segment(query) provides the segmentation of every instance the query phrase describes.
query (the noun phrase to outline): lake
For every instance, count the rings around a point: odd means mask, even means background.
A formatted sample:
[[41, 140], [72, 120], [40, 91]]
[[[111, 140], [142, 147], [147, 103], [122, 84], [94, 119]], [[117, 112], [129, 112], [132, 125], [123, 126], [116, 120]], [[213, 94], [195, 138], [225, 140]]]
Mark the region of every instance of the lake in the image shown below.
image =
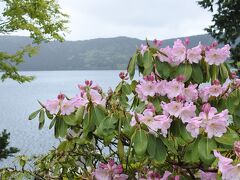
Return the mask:
[[[47, 123], [42, 130], [38, 130], [38, 123], [37, 119], [30, 121], [28, 119], [29, 114], [41, 107], [36, 100], [45, 101], [45, 100], [54, 98], [61, 92], [66, 94], [70, 97], [75, 96], [79, 91], [77, 87], [78, 84], [83, 84], [85, 80], [92, 80], [100, 85], [105, 92], [111, 87], [114, 88], [120, 81], [118, 75], [120, 71], [109, 71], [40, 71], [22, 72], [22, 74], [36, 76], [35, 80], [29, 83], [20, 84], [12, 80], [8, 80], [3, 83], [0, 83], [0, 133], [4, 129], [11, 133], [10, 145], [18, 148], [21, 150], [19, 154], [32, 155], [38, 155], [47, 152], [49, 149], [58, 144], [59, 140], [54, 138], [53, 131], [48, 129]], [[9, 158], [1, 162], [0, 163], [0, 167], [10, 165], [13, 159], [14, 158]], [[50, 121], [45, 121], [49, 124]]]

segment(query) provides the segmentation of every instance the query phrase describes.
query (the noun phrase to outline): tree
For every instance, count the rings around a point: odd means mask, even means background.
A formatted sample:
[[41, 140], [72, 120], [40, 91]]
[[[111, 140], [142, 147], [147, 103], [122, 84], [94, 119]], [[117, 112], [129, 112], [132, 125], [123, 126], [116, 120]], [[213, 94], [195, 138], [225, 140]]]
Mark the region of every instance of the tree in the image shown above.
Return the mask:
[[[221, 48], [215, 48], [214, 43], [206, 49], [199, 45], [191, 49], [187, 48], [188, 40], [184, 42], [178, 39], [174, 43], [173, 47], [160, 48], [156, 46], [142, 45], [131, 58], [128, 67], [128, 73], [121, 72], [119, 76], [121, 80], [114, 90], [109, 90], [106, 95], [99, 86], [90, 80], [86, 80], [84, 84], [79, 85], [79, 94], [72, 98], [68, 95], [60, 94], [53, 99], [49, 99], [43, 103], [39, 102], [40, 108], [29, 116], [29, 120], [38, 119], [40, 129], [49, 124], [49, 129], [53, 129], [54, 138], [60, 138], [60, 144], [45, 155], [38, 157], [31, 163], [29, 158], [22, 157], [19, 163], [21, 168], [10, 168], [0, 169], [0, 176], [7, 180], [17, 176], [30, 179], [84, 179], [97, 180], [110, 179], [114, 180], [160, 179], [200, 179], [224, 179], [228, 180], [239, 179], [240, 175], [239, 163], [240, 151], [240, 139], [239, 135], [240, 123], [240, 80], [229, 68], [225, 61], [230, 57], [230, 46], [226, 45]], [[29, 163], [34, 165], [30, 171], [23, 167]], [[139, 74], [140, 78], [134, 79], [134, 74]]]
[[0, 34], [7, 34], [21, 30], [29, 33], [30, 37], [33, 41], [31, 45], [26, 46], [14, 53], [0, 52], [0, 69], [3, 73], [1, 77], [2, 81], [8, 78], [10, 78], [17, 81], [21, 83], [30, 81], [34, 78], [21, 75], [18, 72], [17, 65], [25, 61], [24, 60], [25, 56], [31, 56], [37, 53], [37, 45], [43, 42], [47, 42], [53, 40], [63, 41], [64, 34], [67, 30], [66, 24], [68, 21], [68, 16], [61, 11], [60, 7], [55, 0], [0, 0], [1, 3], [4, 4], [4, 9], [0, 18]]
[[236, 64], [239, 68], [240, 66], [240, 43], [239, 39], [240, 35], [240, 1], [238, 0], [201, 0], [197, 2], [200, 6], [208, 10], [213, 13], [213, 17], [212, 20], [213, 24], [209, 26], [209, 27], [205, 29], [213, 38], [217, 39], [220, 43], [224, 43], [224, 44], [228, 43], [232, 46], [231, 53], [231, 57], [235, 62], [235, 66]]
[[18, 149], [14, 147], [10, 147], [8, 148], [10, 136], [10, 133], [7, 133], [7, 132], [5, 129], [0, 136], [0, 162], [2, 159], [6, 159], [8, 156], [12, 156], [15, 152], [16, 153], [20, 151]]

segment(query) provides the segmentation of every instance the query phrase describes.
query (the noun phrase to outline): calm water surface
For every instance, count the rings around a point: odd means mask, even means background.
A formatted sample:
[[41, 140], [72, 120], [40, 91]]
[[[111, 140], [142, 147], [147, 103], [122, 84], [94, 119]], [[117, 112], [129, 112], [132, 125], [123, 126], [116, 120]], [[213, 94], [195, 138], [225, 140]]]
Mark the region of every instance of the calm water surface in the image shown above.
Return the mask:
[[[47, 99], [55, 98], [58, 93], [62, 92], [66, 94], [70, 97], [72, 97], [78, 93], [77, 84], [83, 83], [87, 79], [97, 82], [106, 92], [110, 86], [114, 88], [120, 80], [118, 76], [120, 71], [43, 71], [39, 72], [24, 72], [24, 74], [36, 76], [36, 80], [30, 83], [20, 84], [16, 82], [9, 80], [3, 83], [0, 83], [0, 133], [3, 129], [7, 129], [11, 134], [10, 145], [18, 148], [21, 150], [20, 154], [35, 155], [46, 153], [49, 149], [58, 144], [59, 140], [54, 138], [52, 130], [49, 130], [47, 124], [40, 132], [38, 129], [38, 119], [30, 121], [27, 120], [30, 113], [36, 110], [40, 107], [36, 100], [44, 101]], [[0, 163], [0, 167], [11, 164], [12, 158], [11, 158]], [[49, 124], [49, 120], [45, 122]]]

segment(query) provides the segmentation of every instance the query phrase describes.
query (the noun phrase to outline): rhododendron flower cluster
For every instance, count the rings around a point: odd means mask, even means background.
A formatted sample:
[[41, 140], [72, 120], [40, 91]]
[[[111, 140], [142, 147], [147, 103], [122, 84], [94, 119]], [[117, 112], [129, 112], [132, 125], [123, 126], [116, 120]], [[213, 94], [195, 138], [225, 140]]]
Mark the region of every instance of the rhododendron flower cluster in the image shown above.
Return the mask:
[[128, 179], [128, 176], [125, 174], [123, 174], [123, 170], [122, 165], [119, 165], [115, 164], [114, 160], [109, 160], [107, 164], [101, 163], [100, 163], [98, 168], [93, 172], [93, 176], [97, 179], [95, 180], [124, 180]]
[[[54, 136], [63, 140], [58, 148], [54, 150], [47, 161], [52, 163], [47, 167], [52, 167], [50, 172], [57, 172], [60, 177], [76, 177], [82, 179], [111, 180], [140, 179], [145, 180], [190, 179], [213, 180], [219, 179], [230, 180], [240, 179], [240, 82], [237, 72], [233, 72], [226, 60], [230, 57], [229, 44], [219, 48], [216, 41], [209, 46], [199, 43], [195, 46], [191, 46], [190, 41], [187, 37], [184, 41], [177, 39], [172, 46], [162, 47], [162, 41], [155, 39], [152, 47], [149, 42], [142, 45], [131, 58], [128, 67], [128, 71], [119, 73], [120, 82], [113, 91], [111, 88], [105, 96], [100, 87], [87, 79], [84, 85], [78, 85], [80, 91], [75, 97], [71, 98], [61, 93], [55, 99], [46, 101], [39, 110], [30, 115], [29, 120], [34, 119], [39, 113], [39, 128], [42, 128], [45, 121], [45, 114], [51, 121], [49, 128], [54, 127]], [[141, 76], [135, 81], [134, 77], [136, 68]], [[61, 163], [52, 162], [52, 156], [61, 159]], [[62, 174], [67, 171], [68, 175]], [[49, 172], [44, 172], [49, 176]]]
[[[200, 43], [195, 47], [189, 49], [185, 46], [189, 43], [184, 43], [181, 39], [177, 39], [174, 43], [173, 47], [168, 46], [164, 48], [160, 48], [161, 53], [158, 54], [158, 57], [161, 62], [166, 62], [172, 65], [172, 66], [176, 66], [180, 64], [185, 62], [189, 62], [190, 64], [197, 63], [199, 63], [205, 56], [205, 60], [209, 65], [213, 65], [213, 64], [218, 66], [222, 63], [226, 61], [230, 56], [230, 46], [228, 45], [223, 46], [225, 47], [220, 48], [216, 48], [216, 46], [214, 45], [208, 46], [204, 46]], [[142, 45], [141, 47], [141, 51], [142, 55], [147, 49], [146, 46]]]
[[80, 93], [71, 99], [67, 99], [64, 94], [59, 94], [57, 98], [58, 99], [51, 100], [47, 100], [45, 104], [44, 105], [46, 109], [51, 113], [49, 114], [58, 114], [59, 111], [61, 115], [69, 115], [75, 111], [77, 107], [78, 108], [84, 106], [85, 106], [90, 102], [94, 104], [96, 104], [105, 105], [106, 101], [103, 96], [103, 95], [99, 93], [101, 90], [101, 88], [97, 85], [93, 85], [93, 82], [91, 81], [85, 81], [85, 85], [78, 85], [79, 89], [80, 89]]
[[[207, 134], [208, 138], [212, 138], [213, 136], [220, 137], [227, 131], [227, 128], [229, 123], [228, 110], [223, 110], [222, 112], [218, 113], [217, 114], [217, 109], [208, 105], [204, 105], [205, 107], [203, 108], [204, 110], [202, 113], [201, 111], [198, 117], [196, 117], [192, 118], [188, 123], [186, 127], [186, 129], [190, 132], [193, 137], [197, 137], [197, 136], [199, 133], [199, 129], [200, 127], [204, 129], [204, 130]], [[209, 108], [205, 108], [207, 107], [205, 106], [209, 106]]]

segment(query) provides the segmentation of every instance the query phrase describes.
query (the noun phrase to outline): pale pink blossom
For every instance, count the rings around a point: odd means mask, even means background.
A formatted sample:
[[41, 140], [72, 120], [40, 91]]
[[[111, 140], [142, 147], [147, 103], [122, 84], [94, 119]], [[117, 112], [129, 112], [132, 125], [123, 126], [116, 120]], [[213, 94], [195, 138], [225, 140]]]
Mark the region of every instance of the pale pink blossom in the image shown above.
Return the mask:
[[200, 171], [200, 179], [203, 180], [216, 180], [217, 178], [217, 173], [209, 172]]
[[186, 48], [180, 39], [177, 39], [174, 43], [172, 50], [172, 56], [173, 56], [171, 64], [176, 65], [178, 65], [183, 62], [186, 58]]
[[168, 178], [172, 173], [168, 171], [165, 171], [163, 177], [159, 180], [168, 180]]
[[184, 106], [181, 111], [179, 115], [179, 116], [181, 119], [183, 123], [185, 123], [192, 119], [192, 118], [196, 116], [196, 111], [195, 113], [196, 109], [196, 106], [192, 103], [185, 103]]
[[199, 44], [199, 45], [191, 49], [188, 49], [187, 52], [187, 57], [188, 61], [192, 64], [193, 63], [199, 63], [199, 62], [202, 58], [201, 54], [202, 50], [201, 48], [201, 44]]
[[220, 64], [225, 62], [228, 57], [229, 59], [230, 55], [230, 46], [228, 45], [223, 46], [225, 47], [219, 48], [218, 49], [212, 48], [210, 49], [205, 52], [205, 57], [206, 55], [205, 59], [208, 64], [211, 65], [215, 64], [216, 65], [220, 65]]
[[160, 50], [163, 54], [164, 52], [164, 55], [160, 53], [158, 53], [158, 57], [161, 62], [166, 62], [170, 63], [172, 60], [172, 49], [168, 46], [164, 48], [160, 48]]
[[112, 160], [111, 160], [106, 164], [100, 163], [99, 167], [91, 174], [97, 179], [95, 180], [125, 180], [129, 177], [127, 175], [123, 174], [123, 170], [122, 165], [118, 165]]
[[155, 82], [153, 81], [147, 81], [143, 80], [139, 82], [141, 83], [137, 85], [137, 93], [139, 93], [139, 97], [143, 98], [141, 99], [147, 99], [145, 98], [149, 96], [152, 97], [155, 95], [157, 87]]
[[160, 130], [161, 128], [161, 132], [165, 138], [167, 134], [167, 130], [170, 128], [172, 120], [171, 118], [165, 115], [158, 115], [154, 117], [155, 122], [159, 128]]
[[166, 80], [162, 80], [156, 83], [156, 93], [162, 96], [165, 96], [167, 94], [168, 90], [167, 86], [168, 82]]
[[50, 114], [57, 114], [59, 112], [60, 108], [60, 102], [57, 98], [56, 100], [47, 100], [45, 104], [44, 105], [47, 110], [48, 110]]
[[227, 132], [227, 128], [228, 124], [226, 119], [222, 118], [219, 118], [213, 117], [213, 119], [207, 121], [206, 124], [205, 131], [208, 135], [208, 138], [212, 138], [213, 136], [220, 137], [225, 133]]
[[180, 102], [174, 101], [169, 102], [171, 103], [164, 103], [164, 101], [161, 105], [165, 114], [168, 114], [172, 116], [179, 117], [180, 114], [182, 110], [183, 106], [184, 105]]
[[222, 174], [222, 179], [225, 180], [239, 180], [240, 178], [240, 164], [234, 165], [232, 165], [233, 160], [229, 158], [227, 158], [223, 156], [218, 152], [215, 149], [214, 151], [214, 156], [219, 159], [218, 163], [218, 167], [220, 171]]
[[195, 117], [191, 119], [188, 123], [186, 127], [186, 130], [190, 133], [192, 137], [196, 138], [199, 134], [199, 129], [201, 125], [202, 121], [201, 123], [201, 118], [197, 117]]
[[190, 102], [195, 101], [198, 99], [198, 95], [197, 84], [190, 84], [188, 87], [183, 89], [182, 93], [185, 98], [185, 100]]
[[68, 100], [66, 100], [66, 99], [62, 101], [61, 106], [61, 115], [69, 115], [73, 112], [75, 111], [75, 107], [72, 101]]
[[221, 155], [218, 151], [214, 150], [214, 156], [219, 159], [218, 166], [220, 171], [223, 172], [229, 168], [233, 160], [229, 158], [227, 158]]
[[212, 96], [217, 97], [223, 93], [223, 89], [221, 85], [213, 85], [211, 86], [210, 86], [208, 90], [209, 96]]
[[88, 103], [89, 102], [88, 99], [84, 98], [80, 95], [76, 95], [75, 97], [71, 99], [72, 102], [75, 107], [78, 108], [84, 106], [86, 106]]
[[167, 91], [167, 95], [169, 99], [171, 99], [178, 96], [178, 95], [182, 94], [182, 93], [184, 89], [184, 83], [180, 82], [175, 79], [172, 79], [174, 80], [168, 82], [166, 87]]

